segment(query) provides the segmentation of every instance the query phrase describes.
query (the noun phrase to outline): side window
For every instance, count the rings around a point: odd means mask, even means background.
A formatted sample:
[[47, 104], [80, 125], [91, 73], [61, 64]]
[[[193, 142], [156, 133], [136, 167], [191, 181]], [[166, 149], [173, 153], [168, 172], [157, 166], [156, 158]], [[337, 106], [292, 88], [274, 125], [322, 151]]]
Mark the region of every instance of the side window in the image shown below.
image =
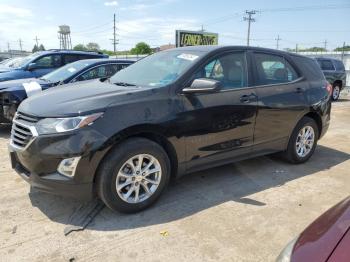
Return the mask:
[[318, 60], [321, 68], [323, 70], [335, 70], [334, 66], [331, 60]]
[[104, 66], [106, 67], [106, 73], [105, 77], [109, 77], [108, 78], [112, 76], [118, 71], [119, 71], [119, 65], [115, 64], [112, 64]]
[[59, 55], [48, 55], [40, 58], [35, 61], [36, 65], [36, 67], [41, 69], [50, 68], [57, 68], [61, 66], [61, 56]]
[[345, 69], [344, 65], [341, 61], [335, 60], [334, 59], [334, 63], [337, 71], [345, 71]]
[[222, 89], [230, 89], [239, 88], [247, 86], [247, 73], [246, 58], [245, 53], [229, 53], [231, 54], [224, 55], [210, 62], [205, 66], [195, 73], [193, 79], [203, 78], [207, 78], [216, 80], [221, 82], [222, 86]]
[[129, 64], [119, 64], [118, 67], [118, 71], [123, 69], [129, 66]]
[[285, 83], [290, 82], [295, 80], [299, 77], [297, 73], [291, 65], [281, 56], [267, 54], [261, 53], [255, 53], [254, 56], [258, 75], [258, 79], [256, 80], [258, 85], [267, 85], [272, 84]]
[[66, 54], [65, 56], [64, 54], [64, 64], [65, 64], [71, 63], [77, 61], [81, 59], [81, 56], [79, 55], [70, 54]]
[[100, 78], [107, 77], [107, 73], [108, 69], [106, 65], [102, 65], [102, 66], [97, 67], [90, 70], [84, 73], [77, 78], [77, 81], [82, 81], [94, 79]]

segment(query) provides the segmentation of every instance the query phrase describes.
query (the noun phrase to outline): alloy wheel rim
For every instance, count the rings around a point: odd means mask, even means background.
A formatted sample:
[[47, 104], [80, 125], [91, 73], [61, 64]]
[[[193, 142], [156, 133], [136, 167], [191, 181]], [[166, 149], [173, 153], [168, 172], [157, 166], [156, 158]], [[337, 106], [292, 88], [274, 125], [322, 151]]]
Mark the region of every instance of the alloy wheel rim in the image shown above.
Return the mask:
[[299, 131], [296, 142], [296, 152], [299, 157], [306, 157], [311, 151], [313, 147], [315, 139], [315, 134], [314, 129], [310, 126], [305, 126]]
[[333, 99], [337, 99], [339, 95], [340, 91], [339, 87], [337, 86], [335, 86], [333, 90]]
[[116, 190], [119, 197], [124, 201], [128, 203], [139, 203], [144, 201], [153, 195], [157, 189], [159, 185], [161, 180], [162, 172], [161, 166], [158, 160], [153, 156], [149, 154], [139, 154], [132, 157], [125, 162], [122, 166], [118, 172], [116, 179]]

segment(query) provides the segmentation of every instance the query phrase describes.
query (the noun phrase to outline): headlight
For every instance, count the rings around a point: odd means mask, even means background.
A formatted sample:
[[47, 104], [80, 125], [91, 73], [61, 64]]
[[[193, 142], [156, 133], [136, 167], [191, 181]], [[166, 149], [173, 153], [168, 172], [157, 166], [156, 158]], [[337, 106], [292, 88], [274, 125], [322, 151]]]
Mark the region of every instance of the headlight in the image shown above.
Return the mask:
[[298, 238], [297, 236], [295, 239], [294, 239], [290, 242], [288, 244], [282, 251], [278, 257], [277, 256], [276, 262], [290, 262], [291, 260], [292, 252], [295, 244]]
[[70, 131], [84, 127], [90, 125], [96, 120], [104, 114], [102, 113], [97, 113], [95, 114], [66, 118], [47, 118], [39, 121], [36, 125], [36, 127], [38, 134], [47, 134], [60, 133]]

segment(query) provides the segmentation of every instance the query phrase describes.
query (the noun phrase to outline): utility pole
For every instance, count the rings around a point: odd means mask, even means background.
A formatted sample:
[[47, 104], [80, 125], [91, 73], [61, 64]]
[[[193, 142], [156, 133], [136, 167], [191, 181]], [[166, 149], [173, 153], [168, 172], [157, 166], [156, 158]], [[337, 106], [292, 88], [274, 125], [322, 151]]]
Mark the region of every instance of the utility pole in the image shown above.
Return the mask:
[[343, 42], [342, 52], [341, 59], [342, 57], [342, 61], [344, 61], [344, 57], [345, 53], [344, 54], [345, 50], [345, 46], [346, 44], [347, 43]]
[[296, 44], [295, 52], [298, 53], [298, 44]]
[[246, 15], [247, 13], [248, 17], [244, 17], [244, 21], [248, 21], [248, 25], [247, 42], [247, 46], [249, 46], [250, 42], [250, 32], [251, 22], [255, 22], [255, 19], [251, 17], [253, 16], [251, 15], [255, 15], [256, 14], [256, 10], [252, 10], [250, 11], [246, 10]]
[[37, 35], [34, 40], [35, 40], [37, 47], [39, 47], [39, 40], [41, 39], [38, 39]]
[[21, 52], [23, 51], [22, 46], [22, 42], [24, 42], [20, 39], [18, 40]]
[[327, 50], [327, 43], [328, 43], [326, 39], [323, 43], [324, 43], [324, 48], [326, 52]]
[[116, 54], [116, 45], [118, 44], [118, 40], [116, 38], [116, 14], [114, 14], [114, 18], [113, 33], [113, 39], [111, 39], [112, 41], [113, 46], [114, 54]]
[[279, 47], [279, 41], [282, 40], [279, 35], [278, 36], [275, 40], [276, 40], [276, 48], [278, 51]]
[[8, 49], [8, 53], [9, 53], [11, 58], [12, 58], [12, 54], [10, 46], [10, 44], [11, 43], [7, 42]]
[[202, 32], [206, 31], [204, 29], [204, 27], [205, 26], [201, 25], [201, 32]]

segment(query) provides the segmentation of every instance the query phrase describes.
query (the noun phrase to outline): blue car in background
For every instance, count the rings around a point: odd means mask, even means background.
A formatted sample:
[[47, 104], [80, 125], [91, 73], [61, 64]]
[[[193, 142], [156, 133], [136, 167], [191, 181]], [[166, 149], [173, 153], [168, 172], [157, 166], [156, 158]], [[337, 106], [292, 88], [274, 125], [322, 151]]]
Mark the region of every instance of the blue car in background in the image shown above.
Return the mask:
[[106, 79], [110, 77], [120, 70], [135, 62], [134, 60], [110, 59], [90, 59], [86, 60], [81, 60], [64, 66], [40, 78], [21, 79], [2, 82], [0, 84], [0, 123], [10, 123], [20, 103], [26, 98], [49, 88], [79, 81], [84, 81], [94, 79]]
[[31, 78], [37, 78], [42, 76], [66, 64], [85, 59], [104, 58], [108, 58], [108, 56], [101, 53], [95, 52], [80, 51], [66, 50], [50, 50], [46, 51], [37, 52], [33, 54], [14, 61], [14, 62], [7, 66], [0, 66], [0, 82], [5, 81], [18, 79]]

